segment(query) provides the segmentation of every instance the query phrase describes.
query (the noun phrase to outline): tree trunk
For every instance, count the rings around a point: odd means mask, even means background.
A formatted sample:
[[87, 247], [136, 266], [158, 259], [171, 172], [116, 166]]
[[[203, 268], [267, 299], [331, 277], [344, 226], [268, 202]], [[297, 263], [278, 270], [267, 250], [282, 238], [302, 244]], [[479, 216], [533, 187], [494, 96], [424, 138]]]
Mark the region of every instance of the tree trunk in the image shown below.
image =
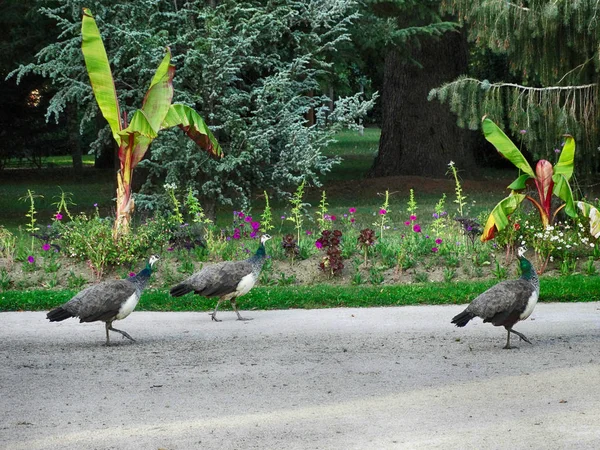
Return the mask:
[[76, 103], [70, 103], [67, 107], [68, 129], [68, 135], [69, 145], [72, 157], [72, 161], [73, 167], [78, 175], [82, 174], [83, 167], [81, 142], [79, 132], [79, 127], [78, 108]]
[[472, 172], [475, 168], [474, 149], [477, 143], [477, 133], [459, 128], [456, 124], [456, 116], [445, 106], [436, 101], [428, 101], [427, 97], [430, 90], [467, 72], [467, 46], [465, 37], [459, 33], [449, 32], [439, 39], [421, 39], [421, 47], [414, 46], [410, 55], [423, 66], [419, 67], [412, 63], [396, 49], [390, 50], [385, 58], [382, 104], [383, 116], [379, 153], [370, 172], [371, 177], [402, 175], [412, 175], [436, 177], [445, 177], [449, 161], [454, 161], [459, 170], [464, 173]]

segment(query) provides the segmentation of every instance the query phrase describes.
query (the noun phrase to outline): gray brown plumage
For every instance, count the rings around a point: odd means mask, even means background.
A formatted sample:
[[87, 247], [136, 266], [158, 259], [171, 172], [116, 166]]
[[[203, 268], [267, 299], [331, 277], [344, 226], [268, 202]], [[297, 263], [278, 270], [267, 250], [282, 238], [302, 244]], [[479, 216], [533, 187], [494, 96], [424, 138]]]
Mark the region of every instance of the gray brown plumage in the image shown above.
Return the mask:
[[264, 243], [272, 237], [265, 233], [260, 240], [260, 244], [255, 254], [246, 260], [238, 261], [226, 261], [209, 266], [194, 274], [171, 289], [170, 294], [175, 298], [191, 292], [206, 297], [219, 297], [214, 312], [210, 313], [212, 320], [219, 321], [216, 316], [220, 303], [225, 300], [229, 300], [237, 315], [239, 320], [251, 320], [241, 316], [237, 306], [236, 299], [250, 291], [258, 279], [266, 256]]
[[532, 344], [523, 334], [511, 329], [517, 322], [528, 318], [533, 311], [539, 297], [539, 280], [534, 268], [528, 260], [523, 257], [524, 249], [519, 249], [519, 262], [522, 274], [519, 279], [500, 282], [475, 298], [467, 308], [452, 319], [452, 323], [459, 327], [464, 327], [473, 317], [479, 317], [495, 326], [504, 326], [507, 331], [507, 342], [504, 348], [510, 350], [510, 333], [515, 334], [528, 343]]
[[112, 327], [113, 321], [124, 319], [135, 309], [147, 282], [152, 272], [152, 267], [159, 257], [155, 255], [150, 257], [149, 261], [145, 268], [134, 276], [127, 279], [106, 281], [86, 288], [66, 303], [48, 312], [46, 318], [52, 322], [61, 321], [71, 317], [78, 317], [80, 322], [88, 322], [101, 321], [105, 322], [106, 334], [106, 345], [110, 345], [109, 330], [114, 331], [133, 341], [135, 340], [127, 333]]

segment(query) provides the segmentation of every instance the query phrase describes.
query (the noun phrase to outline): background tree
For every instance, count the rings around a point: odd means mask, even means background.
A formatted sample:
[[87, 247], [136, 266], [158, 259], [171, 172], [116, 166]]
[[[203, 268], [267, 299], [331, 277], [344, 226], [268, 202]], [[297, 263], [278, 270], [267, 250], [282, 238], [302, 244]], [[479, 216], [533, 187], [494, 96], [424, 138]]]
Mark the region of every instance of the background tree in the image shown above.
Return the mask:
[[600, 60], [597, 55], [600, 44], [600, 6], [597, 1], [556, 2], [545, 0], [531, 0], [524, 2], [501, 2], [493, 0], [443, 0], [442, 7], [458, 17], [467, 26], [469, 39], [477, 46], [505, 56], [509, 63], [508, 68], [517, 81], [488, 80], [462, 76], [432, 91], [430, 96], [448, 104], [451, 110], [457, 114], [460, 126], [477, 129], [482, 116], [486, 114], [497, 122], [505, 122], [513, 135], [523, 130], [522, 140], [535, 159], [556, 159], [556, 150], [561, 148], [564, 133], [573, 135], [578, 145], [576, 166], [579, 172], [588, 178], [597, 173], [600, 167], [600, 154], [597, 150], [598, 145], [600, 112], [598, 106]]
[[[473, 134], [467, 131], [457, 129], [454, 117], [438, 104], [426, 102], [429, 90], [467, 71], [468, 51], [465, 37], [458, 32], [456, 24], [445, 20], [438, 14], [439, 0], [416, 1], [408, 0], [385, 1], [368, 0], [362, 3], [362, 19], [356, 24], [354, 40], [370, 60], [374, 54], [383, 58], [370, 66], [383, 67], [382, 88], [382, 119], [379, 152], [371, 171], [371, 176], [384, 176], [404, 174], [431, 176], [445, 176], [448, 162], [452, 159], [461, 169], [469, 171], [475, 167], [475, 160], [473, 150], [475, 142]], [[375, 81], [382, 75], [374, 73]]]
[[[165, 181], [175, 183], [186, 192], [189, 187], [200, 194], [207, 213], [212, 213], [217, 203], [245, 206], [253, 194], [268, 189], [283, 196], [303, 180], [318, 186], [320, 176], [330, 170], [338, 159], [322, 156], [321, 149], [332, 141], [333, 132], [343, 126], [352, 126], [373, 104], [359, 99], [359, 94], [337, 100], [333, 113], [328, 110], [329, 98], [311, 93], [319, 91], [319, 78], [333, 69], [326, 56], [349, 38], [347, 29], [353, 18], [354, 1], [348, 0], [330, 0], [323, 2], [276, 0], [271, 2], [226, 0], [207, 5], [203, 1], [143, 2], [124, 3], [113, 1], [94, 2], [74, 0], [61, 0], [55, 8], [41, 11], [55, 19], [62, 31], [60, 39], [39, 52], [37, 63], [21, 67], [15, 74], [37, 73], [49, 75], [58, 89], [47, 112], [50, 116], [63, 114], [68, 103], [79, 104], [84, 124], [97, 114], [79, 48], [79, 26], [82, 6], [91, 8], [102, 32], [119, 94], [119, 101], [125, 110], [141, 103], [144, 93], [140, 86], [147, 86], [166, 46], [171, 48], [176, 71], [174, 100], [196, 109], [207, 121], [222, 146], [225, 157], [216, 162], [198, 153], [194, 146], [167, 133], [156, 140], [150, 150], [150, 157], [140, 163], [140, 168], [146, 167], [149, 175], [140, 195], [135, 200], [139, 207], [156, 208], [157, 195]], [[316, 125], [307, 126], [305, 118], [310, 109], [315, 111]], [[94, 143], [99, 147], [110, 134], [105, 130]], [[333, 127], [325, 128], [325, 117], [328, 113]]]

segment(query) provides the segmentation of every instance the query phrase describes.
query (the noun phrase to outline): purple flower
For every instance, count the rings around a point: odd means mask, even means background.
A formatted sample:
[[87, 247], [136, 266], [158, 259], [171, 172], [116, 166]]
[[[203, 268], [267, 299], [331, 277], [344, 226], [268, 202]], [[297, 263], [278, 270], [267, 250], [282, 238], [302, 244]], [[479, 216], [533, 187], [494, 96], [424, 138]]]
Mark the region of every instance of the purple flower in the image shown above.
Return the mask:
[[59, 213], [55, 214], [55, 216], [56, 220], [60, 221], [63, 217], [62, 214]]
[[284, 216], [283, 214], [281, 217], [281, 220], [285, 220], [286, 218], [285, 214]]
[[555, 151], [554, 152], [557, 154], [561, 152], [561, 150], [557, 148], [553, 150]]
[[244, 219], [245, 218], [245, 214], [244, 213], [240, 211], [238, 214], [238, 216], [240, 219]]
[[234, 230], [234, 234], [233, 234], [232, 238], [238, 240], [236, 239], [240, 239], [240, 230], [239, 228], [235, 228]]
[[255, 221], [251, 223], [251, 226], [254, 231], [257, 231], [260, 227], [260, 223]]
[[343, 217], [346, 218], [348, 217], [348, 214], [344, 213], [346, 214], [343, 214]]
[[523, 129], [518, 132], [522, 135], [523, 135], [527, 133], [527, 132], [528, 131]]
[[413, 214], [414, 215], [412, 215], [408, 218], [410, 218], [410, 221], [415, 221], [417, 218], [417, 216]]
[[335, 215], [331, 215], [330, 218], [331, 221], [335, 221], [336, 220], [336, 216]]
[[448, 214], [446, 213], [448, 212], [444, 211], [440, 214], [440, 217], [442, 217], [446, 215]]
[[312, 236], [312, 232], [310, 230], [306, 230], [306, 235], [310, 236], [311, 234]]
[[250, 216], [246, 216], [244, 219], [244, 221], [249, 223], [252, 222], [252, 217]]
[[434, 253], [437, 253], [439, 249], [436, 247], [434, 247], [430, 250]]
[[35, 263], [35, 259], [32, 255], [28, 256], [27, 260], [29, 264], [31, 264]]
[[315, 244], [316, 248], [320, 249], [324, 246], [323, 245], [320, 241], [316, 241]]
[[425, 235], [425, 238], [428, 239], [431, 237], [429, 235]]
[[436, 244], [439, 245], [444, 241], [440, 238], [437, 238], [435, 241]]
[[403, 223], [407, 226], [410, 226], [410, 221], [406, 221]]
[[257, 234], [257, 231], [255, 230], [251, 232], [250, 235], [251, 238], [255, 238]]
[[97, 207], [98, 205], [98, 203], [94, 203], [94, 205], [92, 206]]
[[413, 231], [417, 233], [420, 233], [421, 232], [421, 228], [419, 224], [417, 224], [413, 226]]
[[135, 272], [130, 272], [129, 275], [129, 277], [133, 277], [137, 275], [136, 274]]
[[44, 243], [42, 247], [43, 251], [46, 251], [50, 250], [51, 247], [49, 243]]
[[356, 212], [356, 208], [354, 207], [349, 208], [349, 213], [354, 214]]
[[387, 213], [386, 209], [381, 208], [379, 211], [380, 216], [381, 215], [385, 215]]
[[173, 247], [169, 247], [168, 249], [167, 247], [167, 251], [172, 252], [174, 250]]
[[438, 213], [436, 212], [435, 211], [432, 215], [433, 218], [438, 219], [440, 217]]
[[352, 224], [353, 223], [355, 222], [355, 218], [352, 217], [350, 220]]

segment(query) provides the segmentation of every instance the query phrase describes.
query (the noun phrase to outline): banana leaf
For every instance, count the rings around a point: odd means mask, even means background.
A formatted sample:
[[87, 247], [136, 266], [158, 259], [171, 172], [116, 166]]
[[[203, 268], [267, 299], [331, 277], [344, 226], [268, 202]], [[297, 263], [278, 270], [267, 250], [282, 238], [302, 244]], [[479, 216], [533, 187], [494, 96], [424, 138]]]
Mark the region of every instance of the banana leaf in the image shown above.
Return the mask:
[[483, 242], [493, 239], [498, 231], [502, 230], [508, 226], [509, 222], [508, 216], [516, 210], [526, 197], [526, 195], [513, 192], [513, 193], [499, 202], [494, 208], [488, 218], [484, 230], [480, 239]]

